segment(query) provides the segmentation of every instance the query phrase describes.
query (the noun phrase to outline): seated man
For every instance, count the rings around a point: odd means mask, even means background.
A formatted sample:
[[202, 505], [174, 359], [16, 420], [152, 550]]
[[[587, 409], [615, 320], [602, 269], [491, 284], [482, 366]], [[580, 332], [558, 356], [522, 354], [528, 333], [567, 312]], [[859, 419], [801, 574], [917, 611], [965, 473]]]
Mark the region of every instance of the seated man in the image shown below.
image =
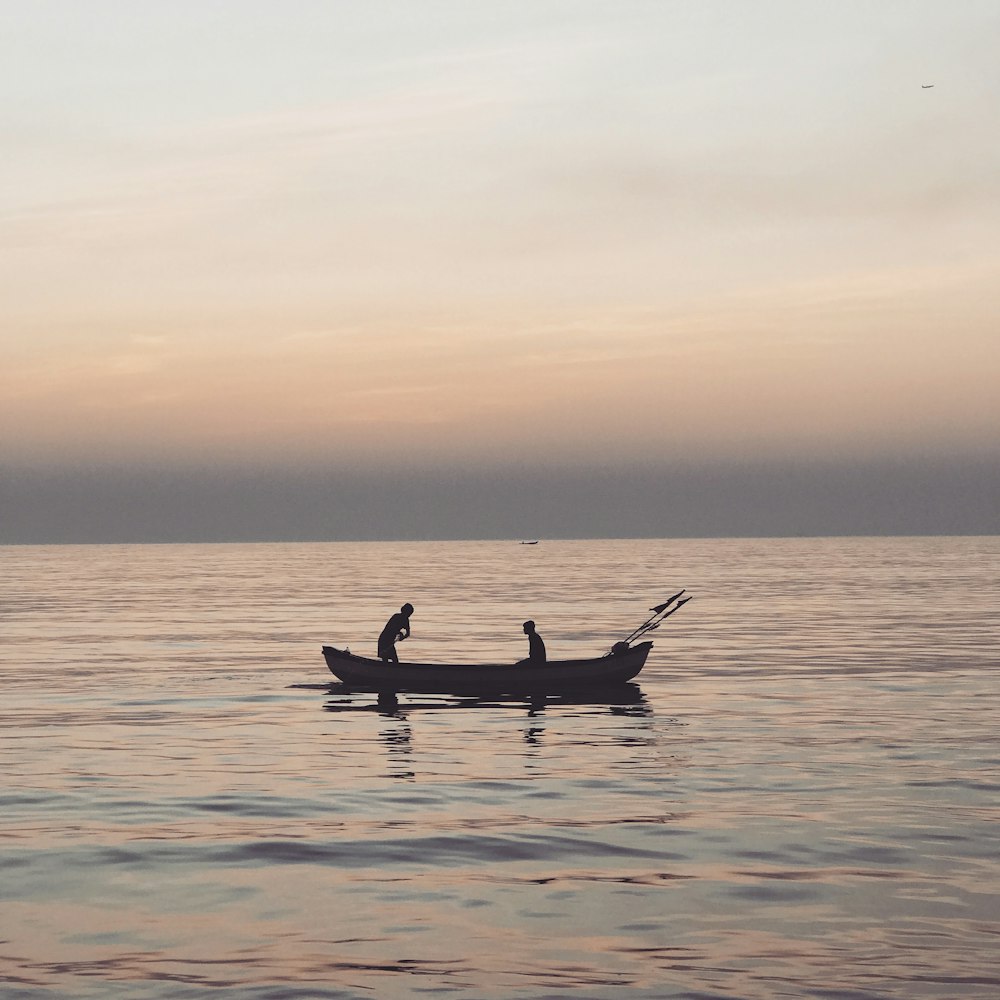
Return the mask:
[[535, 630], [535, 622], [530, 620], [523, 623], [523, 632], [528, 636], [529, 642], [529, 654], [528, 658], [518, 662], [528, 664], [542, 664], [546, 662], [546, 651], [544, 643], [541, 637]]

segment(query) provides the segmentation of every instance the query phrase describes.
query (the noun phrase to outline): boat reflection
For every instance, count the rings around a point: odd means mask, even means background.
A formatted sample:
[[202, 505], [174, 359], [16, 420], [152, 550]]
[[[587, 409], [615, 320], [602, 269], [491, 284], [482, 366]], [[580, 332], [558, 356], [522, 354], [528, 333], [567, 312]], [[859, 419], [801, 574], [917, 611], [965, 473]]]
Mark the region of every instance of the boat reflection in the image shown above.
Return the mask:
[[565, 752], [567, 747], [598, 746], [630, 748], [651, 746], [656, 742], [654, 711], [640, 687], [634, 683], [570, 694], [528, 697], [508, 696], [475, 697], [438, 694], [374, 694], [353, 691], [335, 682], [325, 686], [327, 697], [322, 707], [325, 712], [346, 716], [368, 714], [378, 717], [378, 741], [383, 749], [384, 775], [390, 779], [412, 781], [424, 768], [418, 765], [418, 737], [429, 757], [423, 763], [433, 769], [434, 743], [442, 731], [439, 725], [419, 725], [431, 721], [420, 714], [449, 711], [471, 711], [521, 714], [523, 721], [515, 725], [526, 766], [532, 769]]
[[371, 702], [371, 695], [354, 691], [335, 681], [324, 688], [331, 698], [323, 704], [324, 711], [335, 713], [376, 713], [383, 716], [404, 719], [413, 712], [460, 710], [509, 709], [522, 710], [530, 717], [541, 715], [548, 709], [566, 706], [590, 706], [607, 709], [610, 714], [622, 716], [652, 716], [652, 709], [638, 684], [629, 683], [606, 689], [596, 689], [569, 694], [524, 697], [520, 696], [496, 696], [484, 697], [441, 695], [417, 695], [401, 697], [393, 693], [379, 694], [375, 702]]

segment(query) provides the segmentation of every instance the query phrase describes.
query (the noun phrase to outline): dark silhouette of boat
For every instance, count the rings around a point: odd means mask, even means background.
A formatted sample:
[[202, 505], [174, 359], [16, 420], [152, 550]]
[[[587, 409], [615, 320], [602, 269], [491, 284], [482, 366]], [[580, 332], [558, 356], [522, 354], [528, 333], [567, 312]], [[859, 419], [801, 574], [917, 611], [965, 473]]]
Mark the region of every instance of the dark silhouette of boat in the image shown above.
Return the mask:
[[[331, 646], [322, 647], [327, 666], [348, 690], [375, 691], [388, 702], [399, 692], [452, 694], [478, 697], [558, 695], [598, 691], [624, 685], [640, 672], [653, 645], [652, 641], [637, 642], [641, 637], [654, 630], [692, 598], [683, 590], [650, 610], [654, 613], [623, 640], [615, 643], [609, 653], [599, 657], [565, 660], [528, 659], [513, 663], [455, 664], [427, 663], [403, 663], [388, 659], [371, 659]], [[525, 622], [526, 630], [534, 622]]]
[[323, 646], [323, 653], [330, 671], [349, 689], [367, 691], [463, 694], [478, 695], [526, 695], [559, 694], [597, 689], [625, 684], [641, 671], [653, 643], [647, 641], [632, 645], [620, 642], [611, 653], [595, 658], [547, 661], [542, 663], [519, 663], [457, 664], [388, 662], [364, 657], [330, 646]]

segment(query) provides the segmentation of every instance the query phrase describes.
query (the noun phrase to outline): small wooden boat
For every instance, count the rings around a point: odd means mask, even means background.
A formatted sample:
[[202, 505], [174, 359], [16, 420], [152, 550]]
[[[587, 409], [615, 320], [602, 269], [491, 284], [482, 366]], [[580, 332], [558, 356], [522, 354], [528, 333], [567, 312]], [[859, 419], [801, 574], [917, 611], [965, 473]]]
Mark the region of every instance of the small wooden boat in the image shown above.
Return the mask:
[[539, 664], [529, 662], [480, 664], [392, 663], [360, 656], [331, 646], [322, 647], [328, 667], [347, 689], [379, 692], [380, 696], [399, 692], [434, 693], [480, 696], [558, 695], [603, 690], [623, 685], [640, 673], [653, 644], [650, 640], [636, 641], [656, 628], [692, 598], [683, 590], [651, 609], [653, 615], [603, 656], [591, 658], [549, 661]]
[[556, 694], [621, 685], [635, 677], [642, 669], [653, 643], [645, 641], [634, 645], [619, 643], [611, 653], [597, 658], [548, 661], [542, 664], [519, 663], [483, 664], [391, 663], [364, 657], [330, 646], [323, 646], [323, 653], [330, 671], [348, 688], [366, 691], [436, 693], [481, 695], [486, 694], [530, 695]]

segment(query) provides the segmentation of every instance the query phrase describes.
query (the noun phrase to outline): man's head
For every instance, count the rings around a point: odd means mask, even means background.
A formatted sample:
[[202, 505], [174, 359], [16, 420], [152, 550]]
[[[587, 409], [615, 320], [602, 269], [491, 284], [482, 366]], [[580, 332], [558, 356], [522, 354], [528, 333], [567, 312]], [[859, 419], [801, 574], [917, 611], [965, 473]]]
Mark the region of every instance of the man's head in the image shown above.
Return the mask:
[[528, 635], [532, 634], [535, 630], [535, 621], [529, 620], [523, 623], [523, 628], [524, 634]]
[[414, 607], [409, 603], [405, 603], [401, 608], [401, 613], [408, 617], [414, 613]]

